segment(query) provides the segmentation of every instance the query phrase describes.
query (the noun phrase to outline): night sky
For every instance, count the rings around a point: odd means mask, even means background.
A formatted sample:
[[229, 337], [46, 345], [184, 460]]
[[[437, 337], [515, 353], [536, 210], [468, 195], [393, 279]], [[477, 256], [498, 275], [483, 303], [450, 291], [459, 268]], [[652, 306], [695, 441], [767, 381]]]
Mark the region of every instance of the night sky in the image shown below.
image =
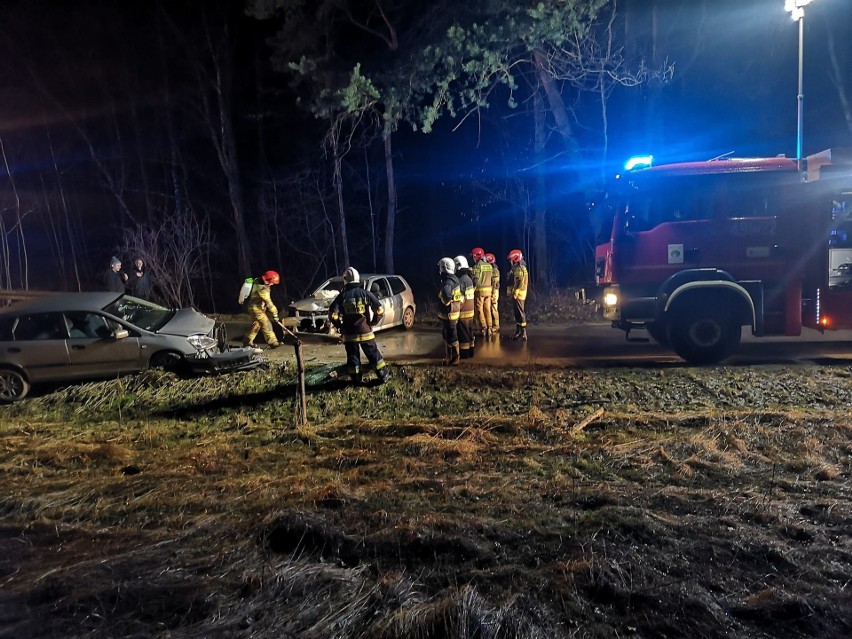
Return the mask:
[[[328, 155], [321, 145], [325, 128], [298, 106], [288, 79], [272, 69], [270, 38], [277, 24], [249, 19], [238, 2], [53, 2], [37, 0], [0, 5], [1, 85], [0, 132], [8, 173], [0, 192], [3, 208], [3, 287], [93, 289], [111, 254], [120, 249], [122, 233], [137, 225], [162, 226], [162, 220], [188, 209], [211, 225], [213, 246], [198, 282], [199, 299], [215, 304], [233, 296], [226, 283], [243, 280], [233, 256], [229, 190], [201, 113], [210, 84], [199, 87], [195, 57], [209, 66], [202, 26], [229, 40], [222, 50], [233, 70], [230, 101], [254, 269], [278, 268], [286, 275], [282, 295], [294, 298], [342, 268]], [[582, 208], [576, 186], [616, 172], [630, 154], [651, 153], [660, 161], [709, 158], [731, 152], [740, 155], [795, 155], [798, 28], [778, 0], [618, 0], [626, 63], [673, 68], [670, 80], [614, 90], [608, 103], [609, 143], [603, 167], [600, 103], [565, 89], [582, 160], [569, 160], [555, 151], [540, 165], [532, 160], [529, 110], [506, 108], [505, 97], [496, 94], [488, 110], [463, 122], [442, 119], [429, 136], [402, 125], [393, 140], [399, 203], [395, 270], [426, 286], [438, 258], [483, 246], [499, 256], [529, 240], [519, 195], [510, 189], [542, 172], [548, 181], [551, 250], [566, 276], [555, 278], [561, 285], [578, 279]], [[804, 72], [804, 152], [852, 144], [852, 129], [832, 74], [831, 43], [847, 99], [852, 100], [852, 5], [849, 0], [816, 0], [806, 8]], [[374, 270], [371, 225], [381, 236], [386, 193], [380, 144], [356, 148], [343, 163], [350, 253], [360, 270]], [[376, 269], [382, 269], [380, 236], [375, 242]]]

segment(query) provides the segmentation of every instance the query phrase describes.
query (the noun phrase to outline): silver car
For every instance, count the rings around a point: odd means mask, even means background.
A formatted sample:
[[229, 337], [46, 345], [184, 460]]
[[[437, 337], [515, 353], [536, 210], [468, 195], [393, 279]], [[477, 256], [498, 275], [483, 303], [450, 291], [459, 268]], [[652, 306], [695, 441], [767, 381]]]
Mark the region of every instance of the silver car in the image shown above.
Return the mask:
[[0, 401], [9, 402], [25, 398], [32, 384], [113, 377], [150, 368], [176, 369], [181, 368], [200, 373], [209, 373], [252, 368], [261, 363], [250, 348], [225, 350], [224, 332], [218, 329], [214, 320], [191, 308], [173, 310], [131, 296], [110, 292], [53, 293], [15, 304], [0, 312]]
[[[390, 274], [377, 274], [361, 273], [361, 286], [374, 293], [383, 305], [383, 319], [372, 330], [379, 331], [401, 325], [407, 330], [414, 326], [416, 306], [412, 289], [408, 283], [402, 276]], [[289, 316], [286, 322], [298, 332], [337, 335], [337, 331], [329, 321], [328, 308], [344, 287], [343, 276], [335, 276], [325, 281], [309, 297], [292, 303], [289, 308]]]

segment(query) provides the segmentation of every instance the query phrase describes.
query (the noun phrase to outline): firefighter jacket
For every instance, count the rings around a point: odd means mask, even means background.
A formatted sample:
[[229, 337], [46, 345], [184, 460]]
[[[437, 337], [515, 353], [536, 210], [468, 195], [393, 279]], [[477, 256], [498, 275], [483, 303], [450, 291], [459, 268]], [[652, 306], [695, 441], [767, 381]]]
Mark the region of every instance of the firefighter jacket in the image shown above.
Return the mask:
[[261, 280], [257, 279], [253, 283], [248, 302], [248, 311], [255, 316], [257, 311], [262, 312], [267, 311], [271, 313], [274, 321], [278, 322], [279, 319], [278, 310], [271, 298], [271, 287], [263, 284]]
[[[374, 294], [364, 289], [360, 282], [351, 282], [345, 285], [344, 289], [334, 300], [329, 308], [329, 319], [340, 331], [344, 343], [349, 342], [362, 342], [375, 339], [372, 329], [373, 325], [377, 324], [383, 316], [384, 310], [382, 304]], [[373, 318], [370, 322], [370, 314], [371, 310]]]
[[500, 288], [500, 271], [496, 264], [492, 264], [492, 297], [498, 297]]
[[491, 292], [494, 285], [493, 280], [493, 265], [488, 263], [484, 258], [474, 264], [471, 270], [471, 276], [476, 290], [476, 294], [487, 297], [491, 295]]
[[508, 293], [513, 299], [526, 300], [529, 278], [528, 270], [524, 259], [517, 263], [512, 265], [511, 270], [509, 274], [511, 281], [508, 287]]
[[474, 305], [475, 289], [474, 282], [471, 276], [471, 269], [460, 269], [458, 272], [458, 278], [462, 299], [459, 319], [463, 320], [468, 319], [473, 320], [475, 313], [475, 303]]
[[445, 320], [456, 321], [459, 319], [462, 302], [462, 295], [459, 280], [455, 274], [443, 273], [441, 276], [441, 283], [438, 291], [439, 309], [438, 318]]

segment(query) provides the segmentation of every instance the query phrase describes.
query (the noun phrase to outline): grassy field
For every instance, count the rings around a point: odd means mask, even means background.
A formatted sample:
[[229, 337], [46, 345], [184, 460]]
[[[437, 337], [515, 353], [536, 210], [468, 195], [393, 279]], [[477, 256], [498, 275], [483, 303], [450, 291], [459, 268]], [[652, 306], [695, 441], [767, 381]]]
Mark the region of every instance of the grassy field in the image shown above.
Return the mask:
[[560, 638], [565, 637], [852, 637], [852, 369], [847, 366], [574, 369], [396, 366], [388, 385], [355, 387], [324, 379], [324, 370], [312, 370], [307, 427], [293, 427], [296, 387], [292, 362], [218, 378], [188, 379], [157, 373], [51, 390], [0, 411], [0, 637]]

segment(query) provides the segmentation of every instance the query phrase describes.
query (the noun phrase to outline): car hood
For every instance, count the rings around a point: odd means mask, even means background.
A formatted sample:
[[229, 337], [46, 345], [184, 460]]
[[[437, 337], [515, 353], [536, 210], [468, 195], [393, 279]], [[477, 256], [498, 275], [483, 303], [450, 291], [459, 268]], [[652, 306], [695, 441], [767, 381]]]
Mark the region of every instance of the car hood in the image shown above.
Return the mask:
[[313, 312], [327, 310], [339, 293], [337, 292], [328, 292], [328, 294], [323, 293], [319, 296], [310, 297], [295, 301], [290, 305], [297, 310], [303, 312]]
[[209, 333], [215, 325], [215, 321], [194, 309], [179, 309], [171, 319], [157, 332], [161, 334], [169, 334], [173, 335], [186, 336]]

